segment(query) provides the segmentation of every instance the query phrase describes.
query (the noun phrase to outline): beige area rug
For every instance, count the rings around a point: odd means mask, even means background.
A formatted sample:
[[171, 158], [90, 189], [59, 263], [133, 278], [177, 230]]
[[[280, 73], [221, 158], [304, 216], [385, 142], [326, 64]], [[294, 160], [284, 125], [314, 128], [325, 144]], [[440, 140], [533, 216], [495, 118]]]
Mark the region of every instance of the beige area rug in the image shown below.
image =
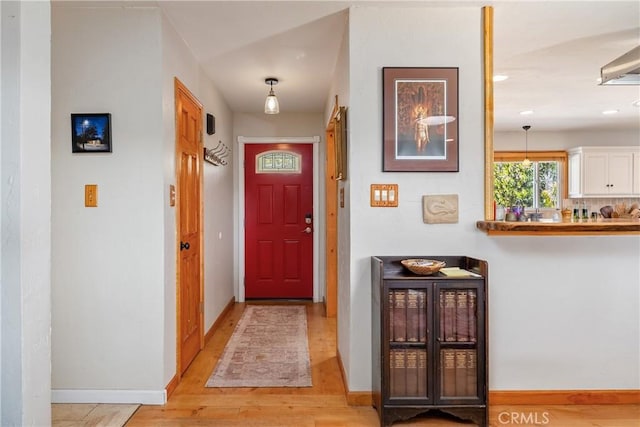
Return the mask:
[[306, 306], [289, 305], [283, 306], [257, 305], [250, 305], [246, 308], [222, 354], [214, 371], [206, 383], [206, 387], [308, 387], [312, 386], [307, 334]]

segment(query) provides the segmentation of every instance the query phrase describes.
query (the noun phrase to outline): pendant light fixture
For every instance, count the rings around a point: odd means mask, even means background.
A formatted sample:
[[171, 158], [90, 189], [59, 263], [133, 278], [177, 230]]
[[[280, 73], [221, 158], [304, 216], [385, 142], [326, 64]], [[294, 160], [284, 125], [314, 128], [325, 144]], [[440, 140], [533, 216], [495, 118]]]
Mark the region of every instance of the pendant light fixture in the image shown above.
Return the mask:
[[270, 90], [265, 102], [264, 113], [267, 114], [279, 114], [279, 105], [278, 100], [273, 90], [273, 85], [278, 85], [278, 79], [274, 78], [265, 78], [265, 84], [270, 85]]
[[524, 159], [522, 163], [525, 167], [529, 167], [531, 165], [531, 161], [528, 158], [528, 132], [531, 127], [530, 125], [525, 125], [522, 127], [525, 132], [525, 155]]

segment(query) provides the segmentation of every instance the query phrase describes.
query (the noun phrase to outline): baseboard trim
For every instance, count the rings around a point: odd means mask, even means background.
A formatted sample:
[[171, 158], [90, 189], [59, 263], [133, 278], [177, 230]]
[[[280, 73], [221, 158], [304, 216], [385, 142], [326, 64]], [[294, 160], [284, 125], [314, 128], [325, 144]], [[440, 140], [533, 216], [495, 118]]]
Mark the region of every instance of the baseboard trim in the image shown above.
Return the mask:
[[167, 399], [165, 390], [94, 390], [56, 389], [52, 389], [51, 394], [51, 403], [98, 403], [121, 404], [136, 404], [159, 405], [164, 405]]
[[343, 364], [339, 349], [336, 348], [336, 356], [339, 367], [340, 372], [343, 384], [346, 392], [348, 393], [348, 384], [346, 380], [346, 373]]
[[373, 406], [373, 401], [372, 394], [369, 392], [351, 392], [347, 391], [346, 396], [347, 402], [349, 406]]
[[349, 391], [348, 387], [348, 383], [346, 380], [346, 372], [343, 365], [339, 350], [336, 349], [336, 356], [345, 390], [345, 397], [349, 406], [373, 406], [373, 400], [372, 393], [367, 391], [363, 392], [353, 392]]
[[179, 383], [179, 378], [177, 374], [173, 376], [173, 377], [170, 381], [165, 388], [166, 392], [166, 396], [168, 400], [177, 387]]
[[493, 391], [489, 390], [489, 405], [596, 405], [619, 404], [640, 404], [640, 390], [533, 390], [511, 391]]
[[235, 304], [235, 296], [233, 296], [222, 311], [206, 334], [204, 338], [205, 346], [212, 337], [222, 322], [228, 312], [232, 310]]
[[[619, 390], [608, 390], [533, 390], [489, 391], [489, 405], [602, 405], [625, 404], [640, 404], [640, 390], [631, 389]], [[349, 392], [346, 374], [339, 351], [336, 353], [342, 379], [345, 389], [345, 396], [349, 406], [372, 406], [373, 402], [372, 392]]]

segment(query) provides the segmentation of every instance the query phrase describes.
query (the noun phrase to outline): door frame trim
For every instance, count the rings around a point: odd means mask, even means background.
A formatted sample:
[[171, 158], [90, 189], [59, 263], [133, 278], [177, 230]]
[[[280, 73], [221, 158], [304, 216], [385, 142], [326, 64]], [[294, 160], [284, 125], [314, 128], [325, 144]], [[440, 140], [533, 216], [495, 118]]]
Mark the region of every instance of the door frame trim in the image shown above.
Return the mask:
[[[312, 144], [313, 152], [313, 217], [315, 222], [319, 217], [319, 136], [307, 137], [251, 137], [237, 136], [238, 148], [236, 157], [238, 174], [238, 215], [239, 221], [237, 229], [237, 246], [238, 250], [237, 257], [237, 298], [238, 302], [245, 302], [245, 236], [244, 217], [245, 202], [244, 156], [245, 144], [276, 144], [280, 143], [293, 144]], [[319, 284], [319, 243], [318, 232], [313, 232], [313, 302], [321, 302], [323, 297]]]

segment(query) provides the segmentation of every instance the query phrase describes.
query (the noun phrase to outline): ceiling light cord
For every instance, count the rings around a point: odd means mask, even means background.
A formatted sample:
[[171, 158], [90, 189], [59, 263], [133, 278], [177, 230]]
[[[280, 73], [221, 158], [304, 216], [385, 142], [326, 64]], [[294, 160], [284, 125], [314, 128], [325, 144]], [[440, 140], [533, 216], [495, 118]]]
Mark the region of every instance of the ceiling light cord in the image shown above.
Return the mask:
[[525, 125], [522, 127], [524, 131], [525, 129], [525, 154], [523, 162], [522, 162], [525, 167], [529, 167], [531, 165], [531, 161], [528, 158], [528, 132], [531, 127], [530, 125]]

